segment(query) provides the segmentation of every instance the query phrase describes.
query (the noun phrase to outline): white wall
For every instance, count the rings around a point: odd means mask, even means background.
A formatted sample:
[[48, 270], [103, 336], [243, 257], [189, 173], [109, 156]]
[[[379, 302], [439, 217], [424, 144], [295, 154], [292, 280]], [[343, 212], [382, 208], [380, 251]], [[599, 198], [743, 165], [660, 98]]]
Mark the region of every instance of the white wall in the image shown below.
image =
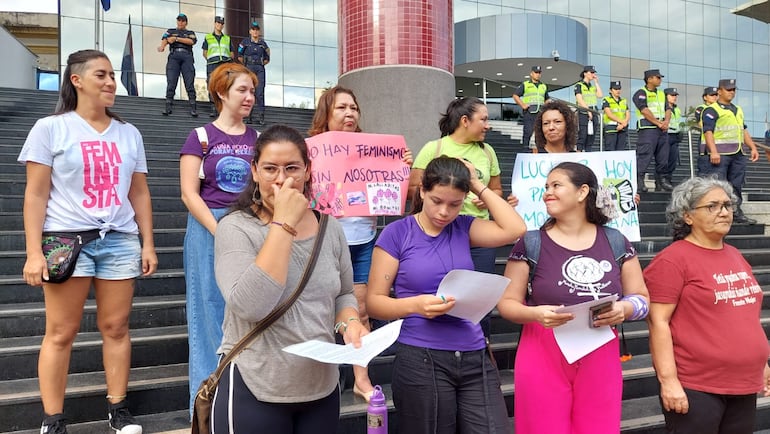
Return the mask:
[[26, 89], [36, 89], [36, 74], [37, 56], [30, 51], [2, 26], [0, 26], [0, 61], [3, 65], [3, 72], [0, 76], [0, 87], [6, 87]]

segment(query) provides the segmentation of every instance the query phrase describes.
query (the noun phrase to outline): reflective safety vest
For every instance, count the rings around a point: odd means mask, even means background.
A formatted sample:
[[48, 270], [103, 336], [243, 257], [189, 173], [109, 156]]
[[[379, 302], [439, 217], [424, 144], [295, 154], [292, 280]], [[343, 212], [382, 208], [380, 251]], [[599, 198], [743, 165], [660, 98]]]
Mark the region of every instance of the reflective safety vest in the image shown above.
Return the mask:
[[205, 35], [205, 39], [207, 43], [207, 60], [215, 58], [216, 62], [207, 62], [210, 63], [217, 63], [223, 60], [231, 58], [231, 45], [229, 36], [223, 34], [218, 41], [213, 33]]
[[[625, 119], [628, 108], [627, 100], [621, 97], [617, 102], [611, 95], [603, 98], [607, 103], [611, 112], [619, 119]], [[603, 114], [604, 132], [616, 132], [617, 122], [608, 117], [606, 113]]]
[[[527, 110], [532, 113], [539, 111], [540, 106], [544, 104], [547, 88], [546, 84], [540, 82], [536, 84], [528, 80], [523, 83], [523, 94], [520, 100], [531, 107]], [[533, 105], [536, 109], [535, 110], [531, 109]]]
[[581, 89], [581, 93], [584, 101], [586, 105], [590, 108], [596, 108], [597, 102], [596, 87], [592, 84], [586, 84], [584, 80], [579, 83]]
[[680, 130], [681, 115], [682, 116], [680, 108], [676, 105], [672, 110], [668, 131], [669, 134], [678, 134]]
[[731, 155], [740, 152], [744, 138], [744, 133], [743, 129], [744, 121], [744, 115], [742, 109], [738, 106], [735, 114], [731, 110], [723, 108], [717, 103], [712, 106], [716, 111], [719, 116], [716, 123], [714, 131], [714, 139], [718, 153], [722, 155]]
[[[647, 107], [655, 118], [661, 121], [665, 120], [665, 114], [666, 98], [664, 92], [658, 88], [656, 91], [650, 91], [645, 87], [641, 89], [646, 92]], [[656, 128], [658, 127], [649, 121], [642, 115], [641, 111], [637, 107], [636, 112], [638, 129], [643, 129]]]
[[703, 103], [696, 107], [695, 112], [695, 119], [698, 127], [701, 131], [700, 144], [701, 155], [704, 151], [705, 147], [705, 136], [703, 133], [703, 128], [702, 119], [703, 111], [710, 105]]

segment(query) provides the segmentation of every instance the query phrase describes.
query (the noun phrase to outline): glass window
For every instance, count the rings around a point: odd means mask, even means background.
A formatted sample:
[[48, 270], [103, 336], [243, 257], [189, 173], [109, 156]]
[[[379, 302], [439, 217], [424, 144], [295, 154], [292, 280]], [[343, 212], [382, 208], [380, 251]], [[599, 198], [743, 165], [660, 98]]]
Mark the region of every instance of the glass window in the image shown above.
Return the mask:
[[272, 41], [276, 41], [283, 40], [283, 22], [282, 17], [273, 15], [264, 15], [263, 19], [262, 19], [264, 27], [262, 30], [262, 36], [268, 43], [271, 47], [272, 52]]
[[[669, 81], [680, 82], [685, 82], [686, 74], [686, 67], [681, 64], [675, 64], [669, 63], [666, 71], [662, 72], [668, 77]], [[696, 84], [700, 87], [702, 92], [703, 86], [699, 83]]]
[[536, 11], [543, 12], [547, 12], [548, 6], [548, 2], [540, 0], [525, 0], [525, 8], [529, 11], [535, 12]]
[[141, 0], [124, 0], [122, 1], [117, 1], [111, 2], [111, 7], [108, 13], [103, 14], [103, 20], [106, 22], [110, 21], [113, 22], [119, 22], [126, 23], [130, 14], [132, 18], [132, 24], [141, 24], [141, 13], [142, 9]]
[[[590, 59], [590, 64], [594, 66], [597, 71], [597, 74], [601, 80], [606, 77], [610, 77], [611, 65], [611, 60], [610, 56], [591, 54]], [[600, 85], [602, 84], [600, 81]]]
[[[623, 57], [612, 56], [610, 60], [611, 60], [611, 64], [610, 75], [611, 79], [618, 77], [631, 77], [630, 60], [627, 56]], [[610, 85], [606, 84], [607, 88]]]
[[314, 19], [319, 20], [327, 21], [337, 23], [337, 15], [338, 11], [337, 6], [337, 0], [314, 0]]
[[336, 23], [314, 21], [314, 45], [330, 47], [337, 47], [337, 33], [338, 27]]
[[720, 68], [721, 63], [720, 58], [716, 53], [718, 52], [717, 49], [721, 48], [721, 43], [719, 39], [714, 37], [703, 37], [704, 53], [704, 60], [703, 67]]
[[270, 42], [271, 57], [270, 62], [266, 68], [266, 81], [267, 85], [274, 84], [282, 84], [284, 79], [283, 73], [284, 57], [283, 43], [279, 42]]
[[548, 13], [553, 14], [568, 15], [569, 11], [569, 0], [548, 0]]
[[[737, 33], [737, 40], [742, 41], [751, 42], [753, 38], [752, 32], [754, 19], [742, 16], [736, 16], [736, 23], [737, 29], [741, 29]], [[767, 25], [764, 26], [767, 27]]]
[[161, 74], [165, 74], [166, 62], [169, 52], [167, 46], [163, 53], [156, 51], [160, 45], [162, 36], [166, 29], [145, 26], [141, 28], [142, 40], [142, 45], [134, 44], [135, 56], [142, 57], [143, 72], [148, 73]]
[[766, 73], [770, 72], [769, 64], [768, 63], [769, 59], [768, 52], [769, 47], [767, 45], [757, 44], [751, 44], [753, 52], [752, 58], [753, 62], [752, 73]]
[[685, 68], [687, 68], [686, 81], [689, 83], [704, 83], [703, 74], [703, 67], [689, 65]]
[[686, 63], [689, 65], [703, 65], [703, 39], [700, 37], [687, 37], [686, 40]]
[[285, 43], [283, 46], [283, 56], [284, 84], [288, 86], [306, 86], [310, 87], [314, 86], [314, 58], [312, 46]]
[[608, 36], [612, 35], [610, 23], [606, 21], [596, 20], [591, 20], [591, 24], [589, 34], [591, 43], [590, 43], [589, 53], [593, 53], [609, 55], [611, 52], [611, 45], [613, 42], [613, 38]]
[[60, 13], [62, 17], [66, 17], [85, 18], [93, 20], [95, 17], [95, 2], [91, 0], [69, 0], [65, 1], [59, 1]]
[[622, 23], [613, 23], [611, 25], [611, 30], [608, 37], [605, 35], [603, 36], [611, 41], [611, 54], [614, 56], [630, 57], [630, 30], [629, 25]]
[[[46, 90], [59, 91], [59, 74], [54, 72], [39, 72], [38, 77], [38, 84], [37, 88], [40, 90]], [[767, 77], [764, 78], [767, 79]]]
[[492, 16], [500, 14], [502, 9], [499, 5], [491, 5], [479, 3], [478, 8], [478, 17]]
[[279, 16], [283, 14], [283, 1], [263, 1], [263, 10], [264, 14], [270, 14], [279, 15]]
[[314, 88], [284, 86], [284, 107], [312, 109], [314, 106]]
[[668, 32], [652, 28], [650, 29], [649, 38], [650, 53], [649, 60], [654, 63], [661, 62], [668, 62], [668, 41], [667, 34]]
[[683, 64], [686, 60], [686, 52], [685, 54], [686, 42], [685, 40], [687, 35], [683, 33], [674, 31], [668, 31], [668, 42], [667, 46], [668, 50], [668, 61], [671, 63], [678, 63]]
[[720, 52], [721, 58], [721, 62], [720, 67], [734, 69], [736, 64], [737, 44], [735, 40], [724, 39], [720, 39], [721, 50]]
[[338, 53], [336, 48], [315, 47], [315, 87], [320, 88], [332, 87], [337, 82], [338, 74]]
[[66, 17], [62, 16], [60, 20], [61, 24], [61, 34], [68, 36], [60, 38], [60, 42], [61, 64], [66, 65], [66, 60], [70, 53], [83, 49], [94, 48], [94, 23], [93, 16], [90, 20]]
[[[649, 5], [649, 28], [666, 29], [668, 21], [668, 0], [650, 0]], [[635, 18], [637, 16], [631, 15]]]
[[284, 107], [283, 92], [283, 86], [277, 85], [267, 84], [265, 88], [265, 105], [268, 106], [280, 107]]
[[[166, 29], [176, 27], [175, 17], [179, 14], [179, 4], [171, 2], [155, 1], [144, 1], [142, 8], [142, 24], [145, 26], [154, 26]], [[162, 34], [162, 32], [157, 35], [158, 42]]]
[[313, 21], [308, 20], [285, 17], [283, 19], [283, 40], [288, 43], [311, 44], [313, 43]]
[[[165, 75], [152, 74], [148, 74], [141, 74], [142, 86], [139, 91], [140, 95], [148, 97], [165, 98], [167, 83]], [[179, 98], [179, 87], [178, 85], [175, 98]]]
[[769, 44], [770, 33], [768, 30], [768, 25], [765, 23], [758, 20], [752, 20], [752, 30], [753, 42], [763, 44]]
[[753, 78], [751, 73], [749, 72], [738, 71], [735, 76], [737, 85], [739, 90], [753, 90], [752, 85], [753, 87]]
[[712, 6], [708, 5], [703, 5], [703, 31], [705, 35], [714, 36], [720, 36], [720, 16], [721, 10], [717, 7]]
[[648, 3], [644, 1], [630, 1], [629, 3], [630, 7], [629, 12], [629, 16], [633, 18], [633, 24], [639, 26], [645, 27], [649, 26], [649, 21], [650, 15], [649, 10]]
[[[313, 19], [313, 8], [309, 6], [310, 1], [306, 0], [282, 0], [283, 6], [283, 15], [286, 17], [304, 18]], [[264, 3], [270, 3], [268, 1]]]
[[630, 22], [629, 15], [629, 6], [628, 2], [622, 1], [616, 1], [610, 3], [611, 17], [611, 22], [617, 22], [628, 23]]
[[723, 38], [736, 39], [736, 17], [733, 13], [729, 13], [725, 12], [719, 14], [720, 18], [720, 36]]
[[630, 57], [638, 59], [649, 59], [649, 46], [650, 48], [649, 40], [650, 28], [631, 25], [630, 28], [630, 38], [629, 42], [630, 52]]
[[[631, 70], [631, 79], [642, 81], [641, 85], [636, 84], [632, 81], [633, 88], [637, 89], [644, 85], [642, 80], [644, 71], [651, 69], [649, 61], [645, 59], [640, 59], [630, 58]], [[662, 71], [663, 75], [666, 75], [666, 71]]]
[[703, 34], [703, 25], [704, 27], [703, 18], [703, 5], [690, 2], [686, 3], [686, 32], [701, 35], [699, 34]]
[[578, 17], [585, 18], [589, 18], [590, 16], [589, 4], [584, 0], [570, 0], [569, 11], [569, 15], [573, 18]]
[[[753, 77], [752, 87], [756, 93], [763, 92], [770, 92], [770, 76], [763, 74], [758, 74], [754, 73], [752, 79]], [[768, 95], [761, 95], [767, 99]]]
[[720, 79], [721, 79], [720, 74], [720, 70], [716, 68], [703, 68], [703, 79], [704, 87], [707, 85], [712, 84], [716, 86]]
[[681, 1], [670, 1], [667, 5], [668, 22], [667, 29], [674, 31], [683, 31], [685, 28], [685, 3]]
[[476, 3], [471, 1], [459, 0], [455, 0], [453, 7], [453, 15], [455, 23], [471, 19], [478, 17], [478, 8]]
[[611, 19], [610, 8], [610, 0], [590, 0], [590, 15], [592, 19], [596, 19], [605, 20], [609, 21]]
[[186, 8], [186, 4], [192, 5], [196, 5], [205, 6], [211, 8], [212, 8], [216, 5], [214, 0], [184, 0], [183, 3], [183, 8]]

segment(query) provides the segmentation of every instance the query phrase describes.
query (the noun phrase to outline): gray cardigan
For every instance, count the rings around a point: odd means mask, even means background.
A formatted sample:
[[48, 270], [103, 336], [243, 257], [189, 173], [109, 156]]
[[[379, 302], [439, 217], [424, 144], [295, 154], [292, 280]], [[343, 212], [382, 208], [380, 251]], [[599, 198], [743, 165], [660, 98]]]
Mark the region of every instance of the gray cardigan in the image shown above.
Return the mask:
[[[335, 342], [333, 327], [337, 312], [347, 307], [358, 308], [352, 289], [353, 285], [352, 266], [348, 247], [341, 226], [334, 218], [330, 218], [315, 268], [302, 294], [290, 309], [234, 360], [247, 387], [258, 400], [277, 403], [303, 402], [320, 399], [330, 394], [338, 384], [339, 371], [336, 365], [326, 364], [286, 353], [280, 350], [286, 346], [314, 339], [327, 342]], [[223, 340], [218, 352], [226, 353], [262, 319], [295, 290], [312, 249], [315, 237], [293, 242], [286, 285], [281, 285], [255, 265], [255, 259], [267, 235], [269, 227], [256, 218], [244, 212], [235, 212], [222, 218], [218, 225], [215, 238], [215, 265], [216, 279], [226, 304], [223, 327]]]

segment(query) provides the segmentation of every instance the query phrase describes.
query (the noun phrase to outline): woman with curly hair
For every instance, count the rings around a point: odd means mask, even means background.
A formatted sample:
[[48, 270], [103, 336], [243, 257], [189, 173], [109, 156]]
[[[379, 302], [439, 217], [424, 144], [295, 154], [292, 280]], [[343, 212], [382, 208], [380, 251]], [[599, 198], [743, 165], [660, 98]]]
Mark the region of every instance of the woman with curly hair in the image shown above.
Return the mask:
[[556, 153], [565, 152], [575, 152], [577, 137], [577, 118], [571, 108], [564, 102], [557, 100], [551, 100], [544, 105], [535, 120], [534, 128], [535, 140], [538, 152]]

